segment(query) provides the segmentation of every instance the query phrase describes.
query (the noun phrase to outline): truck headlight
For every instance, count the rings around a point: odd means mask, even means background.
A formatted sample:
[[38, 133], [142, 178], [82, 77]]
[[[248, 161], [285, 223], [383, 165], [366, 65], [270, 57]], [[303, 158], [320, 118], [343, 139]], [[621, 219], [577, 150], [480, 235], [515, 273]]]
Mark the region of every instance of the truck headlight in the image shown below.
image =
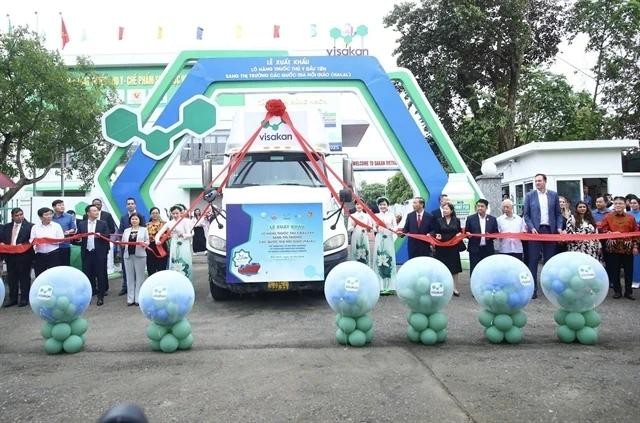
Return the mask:
[[332, 250], [341, 247], [345, 242], [346, 238], [344, 234], [340, 234], [332, 237], [323, 243], [324, 251]]
[[214, 249], [217, 250], [222, 251], [226, 251], [226, 240], [217, 236], [213, 235], [209, 235], [208, 240], [209, 245]]

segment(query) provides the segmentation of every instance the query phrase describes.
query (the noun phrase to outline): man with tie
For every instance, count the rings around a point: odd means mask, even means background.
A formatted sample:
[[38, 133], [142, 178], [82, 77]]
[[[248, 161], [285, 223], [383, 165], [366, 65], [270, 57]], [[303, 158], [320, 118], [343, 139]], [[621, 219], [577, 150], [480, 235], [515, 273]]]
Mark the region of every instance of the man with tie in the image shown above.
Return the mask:
[[[487, 214], [488, 202], [486, 199], [479, 199], [476, 203], [476, 213], [467, 217], [465, 225], [465, 232], [473, 234], [486, 234], [499, 233], [497, 220], [494, 216]], [[470, 276], [476, 265], [483, 259], [495, 253], [494, 246], [494, 240], [491, 238], [477, 237], [470, 237], [468, 241], [468, 247], [470, 267]]]
[[[81, 247], [82, 270], [88, 278], [92, 286], [93, 291], [97, 296], [97, 306], [102, 306], [104, 303], [104, 297], [107, 284], [107, 257], [110, 246], [109, 242], [103, 239], [93, 235], [89, 235], [82, 238]], [[85, 210], [88, 219], [78, 223], [78, 233], [82, 234], [100, 234], [106, 237], [109, 237], [109, 229], [107, 223], [98, 219], [100, 212], [98, 208], [94, 205], [88, 205]]]
[[[30, 274], [34, 256], [33, 248], [29, 248], [26, 252], [17, 254], [6, 254], [7, 278], [9, 290], [9, 296], [4, 306], [9, 307], [17, 304], [19, 308], [29, 305], [29, 293], [31, 280]], [[29, 242], [31, 231], [33, 224], [25, 220], [23, 210], [19, 208], [13, 208], [11, 212], [12, 221], [3, 226], [1, 233], [1, 241], [3, 244], [16, 245]]]
[[[559, 197], [556, 192], [546, 189], [547, 178], [545, 174], [535, 174], [534, 181], [536, 189], [527, 193], [524, 202], [524, 219], [529, 232], [535, 234], [543, 234], [566, 233], [563, 229], [563, 220], [559, 201]], [[528, 266], [534, 278], [535, 287], [532, 299], [537, 298], [538, 282], [538, 264], [541, 251], [543, 255], [543, 262], [546, 263], [556, 252], [556, 242], [528, 241]]]
[[[415, 234], [428, 235], [432, 229], [433, 217], [432, 215], [424, 210], [425, 200], [421, 197], [415, 197], [412, 204], [414, 211], [410, 212], [407, 216], [403, 230], [404, 234]], [[431, 245], [424, 241], [409, 236], [408, 243], [408, 255], [409, 259], [422, 256], [431, 256]]]

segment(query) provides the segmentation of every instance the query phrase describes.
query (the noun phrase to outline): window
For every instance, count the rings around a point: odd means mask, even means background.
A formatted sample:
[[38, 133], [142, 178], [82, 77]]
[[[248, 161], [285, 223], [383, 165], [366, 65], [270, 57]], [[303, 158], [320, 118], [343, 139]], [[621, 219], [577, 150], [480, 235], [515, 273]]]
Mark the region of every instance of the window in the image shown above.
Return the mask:
[[625, 173], [640, 172], [640, 148], [630, 148], [632, 149], [623, 150], [621, 154], [622, 164], [622, 171]]
[[304, 153], [249, 153], [243, 159], [239, 166], [231, 176], [228, 188], [237, 188], [249, 186], [276, 185], [288, 185], [318, 187], [324, 185], [318, 176]]
[[515, 205], [515, 211], [518, 215], [522, 215], [523, 211], [524, 197], [524, 186], [521, 184], [519, 184], [515, 186], [516, 190]]
[[568, 199], [571, 203], [571, 207], [573, 208], [577, 202], [582, 199], [581, 192], [582, 194], [581, 185], [581, 180], [557, 180], [557, 189], [558, 195], [563, 196]]
[[229, 135], [228, 131], [216, 132], [203, 138], [197, 138], [190, 136], [186, 136], [182, 144], [182, 149], [180, 155], [180, 165], [200, 165], [202, 161], [205, 157], [212, 159], [212, 165], [220, 165], [224, 163], [224, 154], [227, 140]]

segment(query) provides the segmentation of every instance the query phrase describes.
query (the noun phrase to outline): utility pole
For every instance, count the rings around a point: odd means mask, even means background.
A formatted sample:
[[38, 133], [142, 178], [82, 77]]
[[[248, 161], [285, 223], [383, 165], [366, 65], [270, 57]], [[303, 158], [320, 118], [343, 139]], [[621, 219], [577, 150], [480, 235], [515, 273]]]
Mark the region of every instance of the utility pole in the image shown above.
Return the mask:
[[60, 170], [61, 180], [61, 197], [65, 197], [64, 178], [64, 172], [66, 153], [64, 152], [62, 153]]

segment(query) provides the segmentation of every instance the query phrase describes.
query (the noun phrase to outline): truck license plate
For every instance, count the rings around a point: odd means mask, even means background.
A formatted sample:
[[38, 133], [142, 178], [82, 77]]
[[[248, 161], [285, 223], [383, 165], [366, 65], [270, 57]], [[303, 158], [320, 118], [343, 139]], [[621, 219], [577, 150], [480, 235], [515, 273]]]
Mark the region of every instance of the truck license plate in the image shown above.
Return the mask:
[[267, 285], [267, 290], [274, 291], [285, 291], [289, 289], [289, 282], [287, 281], [274, 281], [272, 282], [268, 282]]

